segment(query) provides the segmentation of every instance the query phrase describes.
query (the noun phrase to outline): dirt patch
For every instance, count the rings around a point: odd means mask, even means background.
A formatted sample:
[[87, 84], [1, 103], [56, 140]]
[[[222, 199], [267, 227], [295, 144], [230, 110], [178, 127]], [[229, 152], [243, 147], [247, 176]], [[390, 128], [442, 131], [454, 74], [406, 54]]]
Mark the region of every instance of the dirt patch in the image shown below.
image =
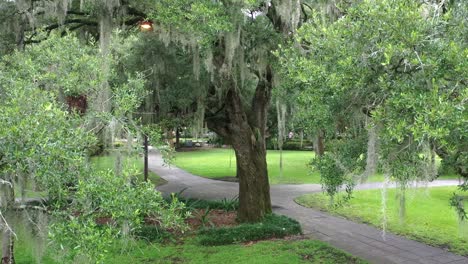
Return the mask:
[[192, 217], [186, 219], [186, 223], [192, 228], [190, 229], [196, 230], [202, 227], [229, 227], [238, 225], [238, 222], [236, 221], [237, 215], [236, 211], [213, 210], [206, 211], [206, 209], [197, 209], [192, 212]]

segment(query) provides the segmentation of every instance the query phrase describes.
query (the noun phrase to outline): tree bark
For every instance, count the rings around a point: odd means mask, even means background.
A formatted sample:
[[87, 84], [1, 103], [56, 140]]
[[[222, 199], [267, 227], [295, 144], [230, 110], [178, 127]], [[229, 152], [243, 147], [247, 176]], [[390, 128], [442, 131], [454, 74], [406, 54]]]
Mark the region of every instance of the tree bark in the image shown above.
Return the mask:
[[232, 83], [225, 99], [224, 110], [221, 114], [219, 111], [213, 116], [207, 116], [206, 120], [209, 128], [231, 143], [235, 151], [237, 162], [237, 176], [239, 179], [239, 201], [238, 218], [240, 222], [257, 222], [262, 220], [264, 216], [272, 212], [271, 205], [270, 190], [267, 167], [266, 156], [266, 147], [265, 140], [268, 109], [271, 96], [271, 71], [269, 71], [266, 78], [262, 78], [257, 87], [252, 103], [251, 109], [247, 109], [242, 102], [239, 90]]
[[180, 128], [178, 127], [176, 127], [176, 141], [175, 145], [177, 149], [178, 148], [180, 147], [180, 135], [181, 137], [180, 132]]
[[[2, 255], [1, 264], [15, 264], [14, 253], [14, 243], [13, 234], [3, 215], [0, 219], [0, 226], [3, 228], [2, 233]], [[13, 186], [5, 184], [0, 184], [0, 191], [2, 191], [2, 194], [0, 206], [4, 209], [6, 209], [2, 211], [7, 211], [14, 207], [15, 203], [15, 194]], [[7, 176], [7, 182], [13, 182], [12, 179]]]
[[14, 252], [14, 241], [12, 233], [13, 232], [9, 229], [5, 228], [2, 233], [2, 255], [1, 264], [13, 264], [15, 263]]
[[324, 152], [324, 144], [323, 131], [319, 130], [321, 131], [318, 131], [315, 140], [314, 145], [314, 149], [317, 156], [319, 157], [323, 156]]

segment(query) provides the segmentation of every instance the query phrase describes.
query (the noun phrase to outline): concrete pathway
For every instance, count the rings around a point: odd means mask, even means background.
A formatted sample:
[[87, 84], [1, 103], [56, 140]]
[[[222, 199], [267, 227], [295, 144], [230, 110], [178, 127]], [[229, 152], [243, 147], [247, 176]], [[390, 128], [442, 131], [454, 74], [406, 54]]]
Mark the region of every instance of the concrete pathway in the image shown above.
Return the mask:
[[[271, 195], [274, 212], [292, 217], [301, 223], [304, 234], [310, 235], [314, 238], [327, 242], [334, 246], [372, 263], [400, 263], [408, 264], [412, 263], [435, 264], [445, 263], [456, 264], [468, 263], [468, 258], [456, 255], [441, 249], [433, 247], [395, 235], [387, 233], [384, 241], [382, 237], [382, 231], [372, 226], [357, 223], [319, 211], [303, 207], [294, 202], [294, 198], [303, 194], [321, 191], [320, 184], [304, 184], [302, 185], [271, 185]], [[183, 196], [188, 197], [206, 199], [213, 199], [232, 198], [238, 195], [238, 184], [233, 182], [227, 182], [209, 179], [193, 175], [179, 168], [165, 166], [159, 154], [151, 153], [149, 159], [149, 168], [169, 182], [156, 188], [164, 193], [177, 193], [183, 190]], [[428, 186], [453, 186], [459, 183], [454, 180], [441, 180], [432, 182]], [[382, 187], [382, 183], [369, 183], [357, 186], [357, 189], [373, 189]]]

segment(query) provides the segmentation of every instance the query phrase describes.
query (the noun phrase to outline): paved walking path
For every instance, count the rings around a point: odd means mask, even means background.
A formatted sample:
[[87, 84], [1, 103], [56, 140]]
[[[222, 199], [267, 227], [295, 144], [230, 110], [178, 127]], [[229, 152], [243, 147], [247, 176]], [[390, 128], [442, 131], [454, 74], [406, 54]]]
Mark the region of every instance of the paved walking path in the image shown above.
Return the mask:
[[[387, 233], [384, 241], [382, 237], [382, 231], [374, 227], [357, 223], [322, 212], [300, 206], [294, 202], [294, 198], [307, 193], [320, 191], [321, 187], [317, 184], [306, 184], [302, 185], [271, 185], [271, 195], [274, 212], [292, 217], [301, 223], [304, 234], [310, 235], [314, 238], [327, 242], [336, 247], [344, 250], [371, 263], [400, 263], [408, 264], [412, 263], [437, 264], [442, 263], [459, 264], [463, 263], [468, 264], [468, 258], [456, 255], [437, 248], [433, 247], [395, 235]], [[238, 183], [213, 180], [193, 175], [179, 168], [163, 166], [163, 162], [159, 154], [151, 153], [149, 159], [149, 168], [169, 182], [157, 188], [162, 192], [167, 193], [177, 193], [184, 189], [183, 196], [204, 199], [218, 199], [235, 197], [238, 193]], [[451, 180], [438, 180], [429, 184], [429, 186], [450, 186], [457, 185], [459, 181]], [[373, 189], [382, 187], [381, 182], [358, 185], [358, 189]]]

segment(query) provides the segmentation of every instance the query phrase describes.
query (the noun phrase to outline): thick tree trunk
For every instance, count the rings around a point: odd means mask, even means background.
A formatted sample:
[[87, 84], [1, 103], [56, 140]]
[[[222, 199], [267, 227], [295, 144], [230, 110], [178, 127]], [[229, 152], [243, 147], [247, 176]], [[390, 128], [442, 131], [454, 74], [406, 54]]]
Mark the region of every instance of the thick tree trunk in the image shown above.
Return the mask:
[[261, 220], [266, 214], [271, 213], [271, 205], [269, 184], [266, 159], [266, 153], [265, 149], [259, 148], [254, 142], [248, 141], [240, 142], [237, 139], [233, 146], [236, 152], [237, 166], [237, 176], [239, 179], [239, 206], [238, 217], [241, 222], [255, 222]]
[[239, 179], [239, 203], [238, 218], [240, 222], [257, 222], [262, 220], [265, 215], [272, 212], [270, 194], [270, 189], [267, 169], [265, 136], [266, 134], [266, 125], [269, 103], [271, 96], [271, 72], [269, 71], [266, 78], [263, 78], [258, 85], [253, 99], [251, 108], [249, 109], [243, 104], [239, 90], [235, 88], [235, 84], [231, 86], [225, 98], [225, 105], [221, 114], [219, 110], [215, 115], [208, 115], [206, 119], [209, 128], [231, 143], [236, 153], [237, 165], [237, 176]]

